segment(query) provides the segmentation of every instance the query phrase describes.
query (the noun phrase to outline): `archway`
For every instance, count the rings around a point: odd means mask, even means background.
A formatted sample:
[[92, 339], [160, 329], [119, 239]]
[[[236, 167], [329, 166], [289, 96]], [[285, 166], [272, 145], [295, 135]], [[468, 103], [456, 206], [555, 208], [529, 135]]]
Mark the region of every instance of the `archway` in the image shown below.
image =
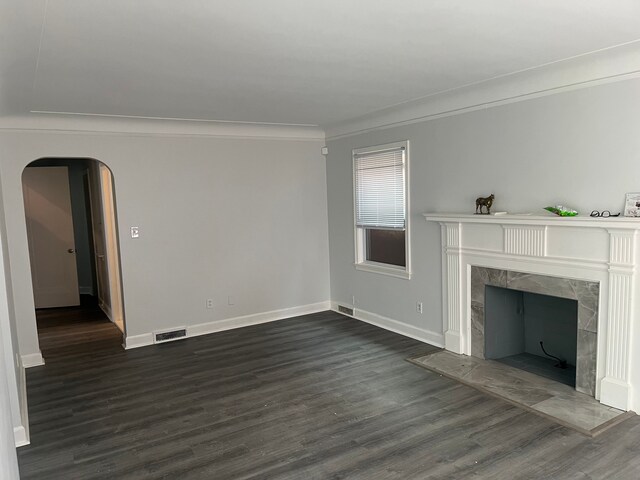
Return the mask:
[[120, 343], [126, 332], [126, 326], [122, 296], [117, 216], [113, 174], [107, 165], [95, 159], [75, 158], [43, 158], [30, 163], [23, 171], [22, 178], [34, 300], [41, 348], [46, 357], [42, 335], [43, 325], [57, 328], [48, 330], [45, 344], [52, 348], [64, 347], [65, 342], [77, 343], [85, 338], [91, 342], [92, 332], [87, 326], [100, 324], [100, 320], [107, 319], [118, 328]]

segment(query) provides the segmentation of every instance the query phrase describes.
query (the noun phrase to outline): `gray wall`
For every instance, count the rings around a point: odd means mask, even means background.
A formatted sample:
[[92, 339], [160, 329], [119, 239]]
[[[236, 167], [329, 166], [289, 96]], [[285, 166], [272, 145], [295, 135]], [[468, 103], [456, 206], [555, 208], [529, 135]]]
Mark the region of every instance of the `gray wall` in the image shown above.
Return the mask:
[[485, 285], [484, 323], [485, 359], [497, 359], [525, 352], [525, 339], [528, 332], [525, 328], [525, 312], [523, 304], [523, 292], [502, 288]]
[[[113, 171], [118, 213], [127, 335], [138, 335], [165, 328], [204, 323], [240, 316], [329, 301], [327, 216], [325, 161], [319, 150], [323, 142], [316, 140], [238, 139], [214, 137], [5, 131], [0, 133], [0, 171], [16, 320], [21, 355], [38, 352], [21, 184], [22, 169], [33, 160], [44, 157], [88, 157], [103, 161]], [[128, 234], [131, 225], [140, 226], [140, 239], [131, 239]], [[214, 309], [205, 309], [206, 298], [214, 298]], [[235, 297], [235, 305], [228, 305], [227, 296]]]
[[[495, 192], [494, 210], [543, 213], [542, 207], [558, 203], [572, 206], [587, 214], [594, 209], [622, 210], [626, 193], [640, 190], [640, 80], [635, 79], [566, 92], [457, 115], [330, 140], [327, 170], [332, 300], [349, 304], [354, 294], [357, 307], [428, 331], [442, 332], [442, 307], [440, 226], [424, 221], [423, 212], [473, 212], [475, 197]], [[353, 267], [354, 257], [351, 149], [401, 140], [410, 140], [410, 157], [411, 239], [413, 279], [405, 280], [357, 270]], [[416, 301], [424, 302], [423, 315], [416, 312]]]
[[568, 361], [572, 365], [576, 366], [577, 340], [577, 322], [578, 308], [577, 301], [573, 300], [529, 293], [523, 293], [525, 336], [525, 351], [532, 354], [543, 356], [539, 343], [542, 339], [546, 351], [550, 354]]

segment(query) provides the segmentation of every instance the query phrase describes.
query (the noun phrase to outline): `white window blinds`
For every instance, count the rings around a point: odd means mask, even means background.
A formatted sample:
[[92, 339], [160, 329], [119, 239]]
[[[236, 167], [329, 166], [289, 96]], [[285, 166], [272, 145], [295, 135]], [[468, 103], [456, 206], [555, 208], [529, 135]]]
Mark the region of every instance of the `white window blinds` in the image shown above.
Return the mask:
[[398, 229], [405, 230], [405, 177], [406, 173], [405, 162], [405, 147], [398, 147], [389, 150], [354, 154], [355, 198], [356, 226], [360, 227]]

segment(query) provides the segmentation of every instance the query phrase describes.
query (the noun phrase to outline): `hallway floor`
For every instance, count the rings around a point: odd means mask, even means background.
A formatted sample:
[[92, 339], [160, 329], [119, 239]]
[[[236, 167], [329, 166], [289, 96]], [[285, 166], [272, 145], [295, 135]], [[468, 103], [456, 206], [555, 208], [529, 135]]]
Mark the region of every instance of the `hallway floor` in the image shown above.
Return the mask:
[[81, 305], [77, 307], [67, 307], [36, 310], [37, 327], [41, 351], [46, 362], [71, 352], [90, 351], [95, 347], [102, 347], [122, 344], [122, 333], [107, 317], [99, 307], [94, 297], [87, 295], [81, 295]]

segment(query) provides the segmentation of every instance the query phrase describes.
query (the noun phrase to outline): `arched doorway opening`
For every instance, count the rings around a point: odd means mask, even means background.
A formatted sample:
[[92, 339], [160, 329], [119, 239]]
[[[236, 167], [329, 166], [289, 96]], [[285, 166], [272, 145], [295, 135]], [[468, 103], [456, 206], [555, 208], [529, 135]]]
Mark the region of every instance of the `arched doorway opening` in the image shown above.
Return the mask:
[[74, 344], [90, 343], [107, 338], [121, 343], [126, 331], [122, 294], [116, 204], [113, 174], [107, 165], [95, 159], [71, 158], [43, 158], [30, 163], [23, 171], [22, 180], [34, 299], [40, 346], [46, 361], [47, 352]]

